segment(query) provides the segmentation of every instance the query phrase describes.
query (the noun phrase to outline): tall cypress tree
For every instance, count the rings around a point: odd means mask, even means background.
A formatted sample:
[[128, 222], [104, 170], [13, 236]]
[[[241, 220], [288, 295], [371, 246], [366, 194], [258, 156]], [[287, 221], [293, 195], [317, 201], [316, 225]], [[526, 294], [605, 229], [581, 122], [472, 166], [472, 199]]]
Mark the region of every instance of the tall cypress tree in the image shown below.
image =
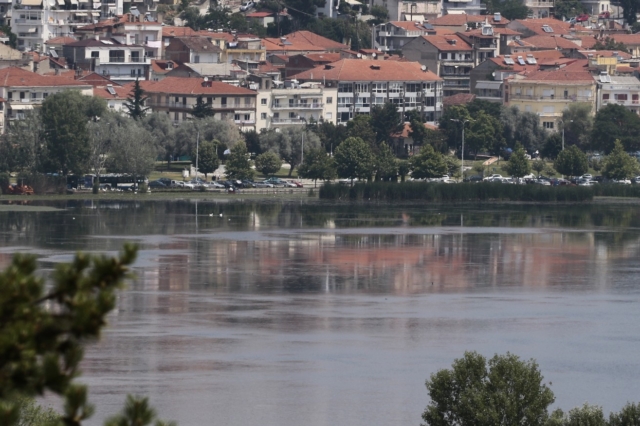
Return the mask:
[[144, 95], [144, 91], [141, 87], [138, 79], [136, 79], [135, 83], [129, 98], [128, 98], [125, 106], [128, 110], [128, 115], [135, 120], [138, 120], [144, 117], [149, 109], [149, 107], [144, 107], [145, 103], [148, 98]]

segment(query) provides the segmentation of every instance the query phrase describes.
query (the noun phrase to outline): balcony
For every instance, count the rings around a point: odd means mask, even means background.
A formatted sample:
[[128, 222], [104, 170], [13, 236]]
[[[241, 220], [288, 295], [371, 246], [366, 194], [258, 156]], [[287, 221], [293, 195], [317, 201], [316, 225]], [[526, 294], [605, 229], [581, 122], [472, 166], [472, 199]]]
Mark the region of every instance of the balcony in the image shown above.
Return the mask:
[[323, 109], [324, 105], [324, 104], [319, 103], [307, 104], [299, 103], [295, 104], [272, 105], [274, 106], [270, 107], [274, 110], [297, 109]]
[[141, 56], [143, 57], [132, 57], [130, 56], [126, 58], [117, 56], [119, 57], [110, 57], [106, 60], [100, 62], [103, 64], [150, 64], [150, 59], [147, 57]]
[[455, 88], [462, 88], [467, 89], [471, 86], [469, 81], [459, 81], [461, 80], [449, 81], [445, 80], [444, 82], [444, 86], [448, 89]]
[[530, 8], [553, 8], [554, 6], [554, 1], [547, 1], [549, 2], [541, 1], [527, 1], [526, 0], [525, 5]]
[[613, 104], [617, 104], [623, 106], [640, 106], [640, 100], [635, 100], [629, 99], [625, 100], [615, 99], [603, 99], [602, 102], [604, 105]]
[[43, 19], [42, 18], [38, 19], [33, 19], [17, 18], [12, 21], [17, 24], [32, 25], [43, 25], [44, 23]]
[[251, 120], [234, 120], [234, 123], [237, 124], [255, 124], [255, 120], [253, 119], [249, 119]]
[[300, 125], [305, 124], [305, 121], [301, 119], [295, 118], [271, 118], [271, 123], [275, 125]]
[[457, 60], [447, 59], [442, 59], [441, 62], [442, 66], [464, 66], [472, 68], [474, 67], [474, 63], [472, 59]]

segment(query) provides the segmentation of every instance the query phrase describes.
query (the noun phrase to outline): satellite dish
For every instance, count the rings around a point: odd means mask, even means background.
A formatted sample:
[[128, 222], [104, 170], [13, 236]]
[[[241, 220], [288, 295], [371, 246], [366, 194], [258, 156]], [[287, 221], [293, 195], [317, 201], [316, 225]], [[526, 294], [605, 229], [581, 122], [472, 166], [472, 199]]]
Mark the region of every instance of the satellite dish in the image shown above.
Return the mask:
[[374, 51], [374, 53], [372, 53], [372, 57], [375, 58], [377, 57], [377, 55]]
[[359, 52], [357, 55], [358, 58], [361, 58], [362, 56], [361, 52], [360, 54]]
[[204, 79], [205, 83], [206, 82], [208, 81], [208, 77], [205, 76]]
[[426, 71], [427, 69], [426, 65], [422, 65], [421, 68], [422, 71]]
[[495, 77], [495, 72], [492, 72], [492, 76]]

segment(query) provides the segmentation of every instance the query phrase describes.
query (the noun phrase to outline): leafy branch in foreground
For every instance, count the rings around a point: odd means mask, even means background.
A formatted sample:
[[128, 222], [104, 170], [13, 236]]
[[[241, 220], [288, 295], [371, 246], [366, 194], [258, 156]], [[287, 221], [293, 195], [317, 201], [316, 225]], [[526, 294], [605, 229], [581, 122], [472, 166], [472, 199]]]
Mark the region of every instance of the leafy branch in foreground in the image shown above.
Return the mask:
[[[24, 409], [24, 400], [43, 395], [47, 390], [64, 397], [64, 411], [59, 420], [52, 420], [52, 424], [79, 426], [94, 413], [94, 409], [87, 399], [87, 386], [76, 384], [72, 381], [80, 375], [80, 363], [83, 357], [83, 348], [86, 343], [97, 339], [106, 323], [106, 316], [116, 305], [116, 292], [130, 275], [129, 267], [136, 259], [137, 247], [127, 244], [119, 257], [95, 256], [78, 253], [71, 263], [58, 265], [52, 275], [52, 281], [49, 290], [45, 292], [45, 280], [36, 276], [37, 263], [34, 255], [15, 255], [10, 266], [0, 274], [0, 424], [10, 426], [23, 425]], [[127, 415], [131, 422], [122, 424], [146, 425], [151, 422], [137, 421]], [[146, 404], [146, 400], [129, 397], [128, 403]]]

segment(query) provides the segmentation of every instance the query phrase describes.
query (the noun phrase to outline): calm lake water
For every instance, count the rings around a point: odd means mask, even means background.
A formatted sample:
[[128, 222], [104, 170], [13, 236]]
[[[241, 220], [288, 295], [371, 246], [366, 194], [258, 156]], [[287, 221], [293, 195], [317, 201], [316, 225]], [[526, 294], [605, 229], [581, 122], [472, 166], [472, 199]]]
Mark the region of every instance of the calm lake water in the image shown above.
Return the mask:
[[0, 208], [0, 266], [7, 265], [13, 252], [36, 253], [45, 272], [61, 261], [69, 261], [76, 250], [115, 253], [127, 240], [140, 245], [136, 280], [122, 293], [102, 340], [87, 349], [83, 379], [98, 410], [89, 424], [102, 424], [102, 420], [120, 409], [127, 393], [146, 394], [163, 418], [177, 420], [180, 425], [350, 425], [418, 425], [428, 398], [424, 383], [431, 373], [450, 365], [468, 349], [490, 356], [508, 351], [537, 361], [557, 398], [556, 405], [566, 410], [587, 401], [602, 405], [606, 411], [617, 410], [628, 401], [640, 401], [640, 209], [636, 206], [521, 206], [457, 207], [324, 204], [305, 200], [284, 202], [186, 200], [137, 202], [115, 201], [42, 202], [56, 211], [12, 211]]

